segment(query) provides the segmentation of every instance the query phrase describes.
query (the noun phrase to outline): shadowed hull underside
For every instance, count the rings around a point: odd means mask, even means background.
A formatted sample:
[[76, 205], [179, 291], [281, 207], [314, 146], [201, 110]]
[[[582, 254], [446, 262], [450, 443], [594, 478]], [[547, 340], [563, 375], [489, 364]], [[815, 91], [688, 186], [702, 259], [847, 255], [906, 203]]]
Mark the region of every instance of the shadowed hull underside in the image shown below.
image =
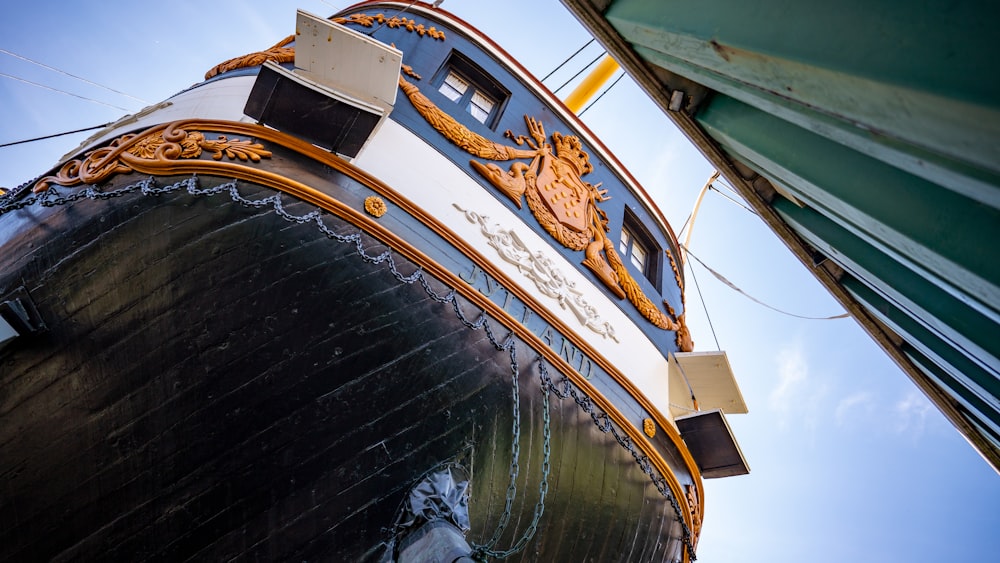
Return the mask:
[[[470, 509], [472, 543], [488, 540], [504, 516], [514, 438], [514, 390], [518, 396], [520, 456], [509, 524], [496, 548], [510, 546], [530, 527], [543, 478], [544, 393], [550, 394], [551, 446], [548, 494], [535, 537], [514, 560], [603, 561], [671, 560], [680, 557], [682, 529], [673, 508], [616, 433], [600, 426], [600, 412], [534, 351], [460, 296], [352, 225], [327, 214], [297, 222], [315, 208], [282, 195], [282, 206], [246, 204], [274, 197], [276, 192], [241, 182], [230, 192], [224, 179], [157, 178], [159, 188], [185, 180], [205, 193], [176, 189], [158, 194], [134, 190], [110, 201], [89, 198], [50, 207], [35, 205], [0, 216], [0, 292], [30, 295], [49, 331], [17, 343], [0, 360], [0, 560], [375, 560], [381, 556], [402, 498], [417, 479], [440, 462], [459, 461], [472, 473]], [[102, 190], [138, 185], [142, 178], [127, 174]]]

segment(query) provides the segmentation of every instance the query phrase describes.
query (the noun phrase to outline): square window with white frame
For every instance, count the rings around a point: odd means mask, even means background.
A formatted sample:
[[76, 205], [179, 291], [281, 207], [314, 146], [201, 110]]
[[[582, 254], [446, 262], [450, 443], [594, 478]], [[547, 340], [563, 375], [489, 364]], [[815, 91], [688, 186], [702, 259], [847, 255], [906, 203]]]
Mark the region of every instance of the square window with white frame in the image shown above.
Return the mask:
[[493, 128], [498, 120], [499, 114], [510, 94], [493, 79], [469, 59], [457, 52], [452, 52], [442, 68], [438, 72], [432, 82], [441, 94], [478, 122]]

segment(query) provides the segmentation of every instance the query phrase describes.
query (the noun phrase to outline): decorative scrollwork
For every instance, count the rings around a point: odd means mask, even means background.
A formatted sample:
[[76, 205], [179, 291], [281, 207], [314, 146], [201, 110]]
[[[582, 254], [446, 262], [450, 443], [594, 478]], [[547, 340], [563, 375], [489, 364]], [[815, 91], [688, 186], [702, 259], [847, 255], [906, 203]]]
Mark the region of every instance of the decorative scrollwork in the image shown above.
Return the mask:
[[[204, 74], [206, 80], [222, 73], [242, 68], [258, 66], [267, 61], [271, 61], [279, 64], [294, 62], [296, 48], [287, 46], [295, 40], [295, 35], [290, 35], [273, 46], [266, 50], [235, 57], [217, 65]], [[350, 24], [360, 25], [364, 27], [371, 27], [377, 23], [392, 28], [399, 28], [438, 40], [445, 40], [445, 33], [433, 26], [429, 27], [419, 24], [414, 20], [396, 16], [388, 17], [380, 13], [373, 16], [365, 14], [353, 14], [347, 17], [330, 18], [333, 22], [341, 25]]]
[[668, 258], [672, 271], [675, 277], [675, 280], [681, 290], [682, 296], [682, 300], [683, 298], [684, 282], [680, 272], [676, 261], [670, 249], [665, 249], [665, 253]]
[[67, 162], [53, 175], [44, 177], [37, 181], [32, 191], [37, 193], [47, 190], [51, 184], [69, 186], [100, 183], [115, 174], [131, 172], [138, 169], [145, 171], [181, 159], [196, 159], [207, 151], [215, 161], [223, 159], [258, 162], [263, 158], [268, 158], [272, 155], [263, 145], [248, 140], [230, 139], [221, 135], [214, 139], [207, 139], [201, 131], [189, 131], [170, 124], [153, 128], [141, 134], [127, 134], [113, 140], [110, 144], [87, 153], [83, 159], [75, 159]]
[[357, 24], [366, 27], [371, 27], [376, 23], [391, 28], [403, 28], [410, 32], [414, 32], [421, 36], [426, 35], [434, 39], [445, 40], [445, 33], [432, 26], [428, 28], [422, 24], [419, 24], [414, 20], [403, 17], [395, 16], [387, 18], [384, 14], [380, 13], [373, 16], [365, 14], [352, 14], [346, 18], [342, 17], [330, 18], [335, 23], [342, 24]]
[[[694, 348], [694, 344], [688, 326], [686, 325], [685, 314], [677, 315], [668, 301], [664, 300], [663, 304], [668, 314], [676, 326], [676, 344], [681, 352], [691, 352]], [[670, 249], [669, 248], [664, 251], [669, 261], [676, 282], [680, 290], [681, 305], [683, 310], [686, 311], [686, 306], [684, 288], [684, 282], [676, 261]]]
[[219, 64], [212, 68], [205, 74], [205, 80], [209, 79], [219, 74], [233, 70], [260, 65], [267, 61], [271, 61], [279, 64], [293, 62], [295, 54], [294, 47], [285, 47], [289, 44], [294, 41], [294, 35], [290, 35], [267, 50], [248, 54], [230, 59]]
[[488, 223], [488, 218], [473, 211], [464, 210], [456, 204], [452, 205], [463, 213], [468, 221], [479, 224], [481, 233], [487, 237], [489, 245], [493, 247], [504, 260], [516, 266], [521, 273], [534, 282], [538, 290], [544, 295], [556, 299], [562, 308], [572, 311], [580, 323], [603, 337], [619, 342], [613, 327], [607, 322], [602, 320], [595, 307], [588, 303], [573, 281], [566, 278], [565, 274], [554, 265], [552, 261], [539, 251], [532, 252], [514, 231], [495, 225], [491, 227]]
[[[675, 342], [680, 352], [690, 352], [694, 349], [694, 345], [691, 334], [685, 319], [686, 313], [682, 313], [681, 315], [677, 315], [671, 305], [665, 299], [663, 302], [668, 314], [676, 326], [676, 335]], [[687, 307], [684, 303], [684, 295], [682, 291], [681, 297], [682, 301], [682, 306]]]
[[507, 172], [495, 164], [470, 161], [471, 166], [520, 208], [524, 199], [538, 222], [555, 239], [568, 248], [585, 252], [583, 263], [619, 298], [627, 298], [645, 318], [657, 327], [666, 330], [677, 330], [681, 327], [662, 311], [648, 298], [628, 271], [607, 235], [608, 217], [598, 204], [607, 200], [607, 192], [581, 178], [594, 169], [578, 137], [554, 132], [549, 143], [542, 123], [529, 116], [524, 116], [529, 135], [515, 135], [509, 130], [504, 134], [519, 146], [511, 146], [491, 141], [472, 131], [438, 108], [412, 84], [400, 77], [399, 85], [420, 115], [449, 141], [474, 156], [495, 161], [530, 159], [530, 163], [519, 161], [512, 163]]
[[270, 156], [270, 152], [266, 151], [262, 151], [263, 145], [247, 140], [234, 139], [230, 140], [225, 136], [221, 135], [215, 140], [203, 140], [198, 144], [204, 150], [212, 153], [211, 155], [214, 160], [220, 160], [224, 157], [230, 160], [237, 159], [245, 162], [249, 160], [255, 163], [260, 162], [263, 152]]
[[[405, 64], [401, 64], [401, 72], [418, 80], [422, 79], [421, 75], [417, 74], [410, 65]], [[392, 46], [395, 47], [395, 45]]]
[[692, 547], [696, 549], [700, 533], [700, 529], [702, 524], [700, 503], [699, 502], [697, 491], [694, 485], [689, 484], [685, 486], [686, 490], [686, 496], [693, 525], [691, 532]]

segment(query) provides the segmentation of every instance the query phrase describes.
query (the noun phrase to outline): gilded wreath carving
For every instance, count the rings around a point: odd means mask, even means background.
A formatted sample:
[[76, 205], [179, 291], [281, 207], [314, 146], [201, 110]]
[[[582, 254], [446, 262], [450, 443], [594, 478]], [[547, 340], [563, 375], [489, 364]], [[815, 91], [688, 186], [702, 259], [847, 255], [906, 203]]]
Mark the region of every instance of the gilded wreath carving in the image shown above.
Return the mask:
[[270, 158], [271, 154], [263, 145], [248, 140], [230, 139], [222, 135], [210, 140], [201, 131], [192, 131], [170, 124], [151, 129], [139, 134], [126, 134], [114, 140], [108, 145], [89, 152], [83, 158], [68, 161], [53, 175], [43, 177], [35, 184], [33, 191], [37, 193], [47, 190], [52, 184], [67, 186], [98, 183], [116, 174], [131, 172], [135, 170], [144, 171], [182, 159], [197, 159], [207, 152], [215, 161], [224, 159], [257, 162], [264, 158]]
[[294, 35], [291, 35], [280, 41], [269, 49], [233, 58], [223, 62], [209, 70], [205, 75], [206, 80], [222, 73], [241, 68], [256, 66], [260, 65], [267, 61], [271, 61], [280, 64], [294, 61], [295, 52], [294, 47], [288, 47], [286, 46], [294, 41]]

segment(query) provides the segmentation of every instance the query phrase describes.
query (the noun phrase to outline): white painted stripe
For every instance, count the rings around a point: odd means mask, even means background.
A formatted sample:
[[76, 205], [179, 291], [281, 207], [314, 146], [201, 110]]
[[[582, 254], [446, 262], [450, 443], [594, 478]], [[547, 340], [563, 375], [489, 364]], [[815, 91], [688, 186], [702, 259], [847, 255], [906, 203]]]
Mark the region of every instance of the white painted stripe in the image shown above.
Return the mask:
[[[625, 374], [665, 417], [669, 419], [668, 363], [649, 339], [603, 290], [597, 287], [551, 246], [554, 241], [543, 238], [495, 198], [490, 192], [425, 141], [391, 120], [386, 120], [374, 137], [353, 162], [409, 199], [453, 230], [457, 235], [495, 260], [495, 264], [526, 291], [549, 305], [549, 311], [571, 327], [577, 327], [576, 334], [588, 342]], [[488, 222], [515, 231], [526, 247], [545, 256], [571, 281], [587, 303], [595, 308], [599, 317], [613, 327], [618, 342], [600, 335], [587, 328], [570, 309], [560, 307], [557, 299], [541, 295], [531, 279], [520, 272], [516, 266], [502, 259], [489, 245], [479, 223], [471, 223], [453, 204], [489, 218]], [[139, 112], [137, 119], [124, 119], [84, 143], [90, 147], [130, 132], [181, 119], [215, 119], [252, 122], [242, 111], [257, 76], [240, 76], [215, 81], [178, 94], [148, 113]]]
[[[627, 376], [661, 413], [669, 416], [668, 364], [654, 344], [602, 289], [595, 285], [551, 245], [556, 241], [542, 237], [473, 178], [432, 146], [396, 122], [388, 120], [354, 163], [397, 191], [442, 223], [488, 258], [494, 258], [494, 264], [525, 291], [533, 295], [568, 326], [576, 328], [575, 333], [589, 343]], [[455, 205], [489, 218], [487, 222], [515, 231], [526, 247], [550, 260], [581, 293], [586, 302], [595, 307], [601, 319], [613, 326], [619, 342], [603, 337], [585, 327], [570, 309], [561, 307], [557, 299], [540, 294], [531, 278], [520, 271], [517, 266], [501, 258], [489, 244], [478, 222], [470, 222]]]
[[217, 80], [182, 92], [160, 103], [143, 109], [136, 113], [122, 118], [115, 123], [88, 139], [79, 147], [66, 156], [72, 156], [87, 148], [107, 142], [123, 134], [182, 119], [205, 119], [254, 122], [242, 112], [256, 78], [255, 74]]

